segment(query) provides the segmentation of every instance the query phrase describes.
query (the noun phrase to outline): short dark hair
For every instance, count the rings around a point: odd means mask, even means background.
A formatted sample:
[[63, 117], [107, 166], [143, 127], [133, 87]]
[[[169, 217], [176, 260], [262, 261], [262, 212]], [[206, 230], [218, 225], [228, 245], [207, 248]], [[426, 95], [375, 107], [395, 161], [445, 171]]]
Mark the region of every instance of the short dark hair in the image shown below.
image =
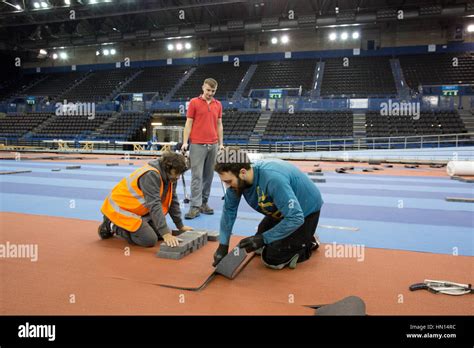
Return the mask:
[[171, 173], [172, 168], [176, 171], [176, 174], [181, 174], [185, 172], [188, 168], [186, 158], [184, 155], [174, 152], [168, 151], [163, 153], [159, 161], [161, 166], [167, 173]]
[[247, 170], [251, 169], [251, 162], [246, 152], [242, 150], [238, 147], [227, 147], [218, 153], [215, 166], [215, 171], [220, 174], [226, 172], [230, 172], [238, 177], [241, 169], [245, 169]]

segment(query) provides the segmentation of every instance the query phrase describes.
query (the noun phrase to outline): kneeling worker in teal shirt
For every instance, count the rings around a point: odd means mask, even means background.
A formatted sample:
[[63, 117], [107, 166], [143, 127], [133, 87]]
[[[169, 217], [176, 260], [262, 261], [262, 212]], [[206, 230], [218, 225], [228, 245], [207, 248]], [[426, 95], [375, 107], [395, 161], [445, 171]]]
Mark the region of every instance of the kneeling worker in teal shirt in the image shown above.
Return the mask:
[[239, 204], [242, 196], [253, 209], [265, 215], [258, 227], [257, 233], [253, 236], [242, 239], [239, 244], [239, 248], [245, 248], [247, 252], [257, 251], [261, 253], [263, 263], [270, 268], [281, 269], [287, 266], [294, 269], [297, 263], [310, 259], [311, 253], [319, 247], [319, 241], [315, 232], [318, 224], [320, 212], [323, 202], [320, 191], [307, 175], [290, 163], [276, 159], [261, 160], [251, 164], [246, 152], [229, 146], [218, 154], [215, 169], [223, 183], [228, 187], [225, 196], [225, 201], [220, 223], [220, 244], [214, 255], [214, 267], [228, 253], [229, 243]]

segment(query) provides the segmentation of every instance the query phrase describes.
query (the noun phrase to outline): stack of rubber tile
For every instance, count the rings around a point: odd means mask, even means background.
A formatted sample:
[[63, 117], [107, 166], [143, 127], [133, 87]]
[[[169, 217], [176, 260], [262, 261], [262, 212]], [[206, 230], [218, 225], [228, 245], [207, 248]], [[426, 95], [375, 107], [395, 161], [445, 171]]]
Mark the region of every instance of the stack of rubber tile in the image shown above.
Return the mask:
[[157, 257], [171, 259], [180, 259], [197, 250], [203, 246], [207, 243], [207, 232], [201, 231], [188, 231], [183, 233], [178, 236], [181, 240], [178, 246], [174, 247], [170, 247], [163, 242], [161, 243], [160, 248], [157, 254]]
[[164, 242], [161, 243], [159, 251], [157, 253], [157, 257], [171, 259], [180, 259], [197, 250], [207, 244], [208, 240], [217, 241], [219, 233], [215, 231], [201, 230], [194, 230], [181, 233], [172, 232], [173, 234], [178, 236], [181, 240], [178, 246], [174, 247], [167, 246]]

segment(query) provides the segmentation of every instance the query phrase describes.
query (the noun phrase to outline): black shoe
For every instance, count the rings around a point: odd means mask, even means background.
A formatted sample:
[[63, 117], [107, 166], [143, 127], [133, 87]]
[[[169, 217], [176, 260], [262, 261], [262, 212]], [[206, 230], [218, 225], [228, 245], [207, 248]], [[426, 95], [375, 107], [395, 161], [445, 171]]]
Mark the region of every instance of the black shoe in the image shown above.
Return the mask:
[[108, 218], [104, 216], [104, 218], [103, 223], [99, 226], [98, 230], [98, 234], [101, 239], [108, 239], [112, 237], [113, 237], [114, 233], [112, 231], [111, 226], [111, 222]]

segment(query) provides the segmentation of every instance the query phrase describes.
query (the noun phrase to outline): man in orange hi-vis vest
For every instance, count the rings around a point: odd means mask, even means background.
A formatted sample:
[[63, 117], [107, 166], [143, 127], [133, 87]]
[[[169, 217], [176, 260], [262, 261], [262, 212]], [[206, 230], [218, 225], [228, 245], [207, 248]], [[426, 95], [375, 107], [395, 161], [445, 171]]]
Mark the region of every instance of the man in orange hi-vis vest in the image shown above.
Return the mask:
[[112, 190], [103, 203], [101, 210], [104, 216], [104, 221], [99, 227], [98, 231], [100, 238], [105, 239], [111, 238], [115, 234], [124, 238], [130, 243], [146, 247], [153, 247], [161, 237], [167, 245], [173, 247], [179, 244], [178, 238], [174, 237], [167, 225], [165, 217], [168, 212], [179, 231], [188, 231], [193, 229], [183, 225], [180, 207], [176, 192], [176, 185], [177, 181], [187, 168], [186, 159], [182, 154], [168, 152], [163, 154], [160, 159], [151, 161], [121, 180]]

